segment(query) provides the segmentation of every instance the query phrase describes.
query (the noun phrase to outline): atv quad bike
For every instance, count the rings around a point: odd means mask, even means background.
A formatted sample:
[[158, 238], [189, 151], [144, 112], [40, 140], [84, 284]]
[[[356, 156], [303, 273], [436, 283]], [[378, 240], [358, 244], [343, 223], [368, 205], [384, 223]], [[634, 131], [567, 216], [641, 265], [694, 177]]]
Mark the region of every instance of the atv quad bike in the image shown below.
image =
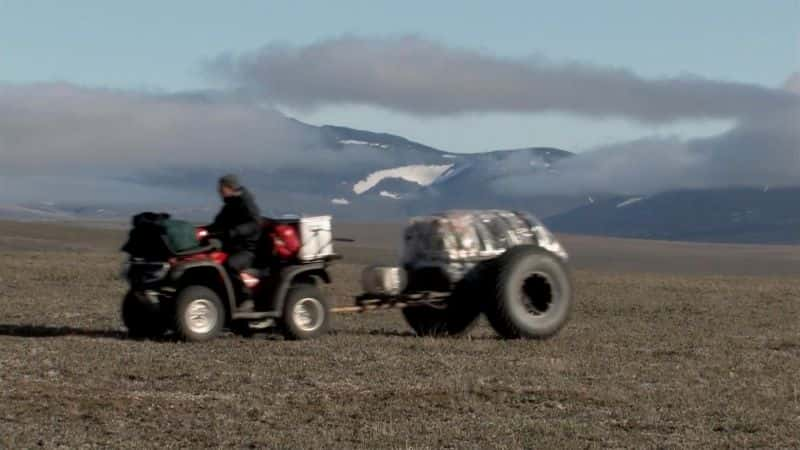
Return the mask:
[[360, 311], [389, 307], [402, 307], [405, 320], [418, 335], [459, 335], [468, 332], [483, 313], [495, 331], [504, 338], [548, 338], [557, 333], [567, 321], [573, 303], [566, 251], [544, 225], [534, 217], [524, 213], [496, 210], [450, 211], [425, 217], [413, 218], [405, 231], [401, 267], [376, 266], [365, 269], [362, 282], [365, 293], [357, 298], [357, 306], [347, 310]]
[[[287, 339], [309, 339], [325, 334], [329, 325], [329, 303], [317, 285], [321, 281], [329, 284], [328, 264], [339, 257], [333, 253], [330, 216], [276, 220], [265, 218], [261, 240], [258, 245], [255, 267], [239, 274], [230, 275], [223, 265], [228, 256], [203, 228], [196, 229], [197, 244], [194, 248], [175, 250], [174, 242], [157, 223], [135, 223], [131, 238], [124, 248], [131, 256], [125, 265], [124, 274], [131, 288], [122, 301], [122, 319], [131, 337], [152, 338], [171, 332], [186, 341], [203, 341], [213, 338], [225, 328], [248, 336], [255, 329], [278, 325]], [[251, 295], [255, 308], [241, 308], [247, 290]], [[235, 282], [242, 283], [247, 289], [236, 289]]]

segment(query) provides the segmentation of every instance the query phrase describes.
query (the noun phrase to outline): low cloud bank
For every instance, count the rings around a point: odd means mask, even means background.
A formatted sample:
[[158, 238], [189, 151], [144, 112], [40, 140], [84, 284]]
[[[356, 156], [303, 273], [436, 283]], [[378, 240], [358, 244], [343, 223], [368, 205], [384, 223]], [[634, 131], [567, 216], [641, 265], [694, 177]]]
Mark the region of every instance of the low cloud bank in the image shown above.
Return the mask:
[[628, 70], [581, 63], [558, 63], [541, 58], [519, 59], [503, 58], [483, 52], [452, 47], [418, 37], [368, 38], [350, 36], [322, 41], [306, 46], [295, 46], [272, 44], [251, 52], [219, 55], [206, 65], [209, 71], [236, 86], [274, 101], [296, 107], [311, 107], [345, 104], [364, 104], [420, 115], [444, 115], [478, 112], [544, 112], [555, 111], [595, 117], [619, 117], [641, 122], [660, 123], [686, 119], [732, 119], [753, 118], [793, 108], [798, 102], [784, 91], [750, 84], [706, 79], [690, 75], [653, 79], [643, 78]]

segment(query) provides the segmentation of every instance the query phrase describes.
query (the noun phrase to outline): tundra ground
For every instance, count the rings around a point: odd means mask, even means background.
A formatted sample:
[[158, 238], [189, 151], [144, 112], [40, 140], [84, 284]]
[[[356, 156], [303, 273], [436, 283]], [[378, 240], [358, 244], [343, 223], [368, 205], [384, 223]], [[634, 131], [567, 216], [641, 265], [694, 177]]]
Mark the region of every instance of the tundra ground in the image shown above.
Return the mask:
[[[398, 311], [336, 316], [332, 334], [312, 342], [287, 342], [270, 335], [247, 339], [229, 335], [205, 344], [127, 340], [118, 316], [119, 302], [126, 288], [116, 275], [123, 257], [116, 252], [123, 234], [112, 230], [85, 230], [63, 226], [0, 223], [0, 448], [62, 447], [133, 448], [239, 447], [244, 448], [387, 448], [795, 447], [800, 438], [800, 249], [788, 247], [737, 247], [578, 238], [565, 239], [575, 258], [576, 307], [571, 320], [558, 336], [548, 341], [503, 341], [484, 325], [467, 339], [414, 338]], [[352, 227], [339, 234], [372, 233], [363, 242], [341, 246], [347, 259], [334, 269], [334, 284], [327, 289], [337, 303], [346, 304], [358, 291], [359, 272], [365, 262], [390, 260], [396, 235], [369, 227]]]

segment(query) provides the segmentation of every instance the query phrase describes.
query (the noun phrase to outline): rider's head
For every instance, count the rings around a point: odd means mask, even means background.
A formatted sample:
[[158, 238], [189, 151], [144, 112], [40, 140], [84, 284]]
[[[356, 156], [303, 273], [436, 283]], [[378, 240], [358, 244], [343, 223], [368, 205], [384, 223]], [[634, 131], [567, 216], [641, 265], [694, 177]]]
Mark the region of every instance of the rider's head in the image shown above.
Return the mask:
[[232, 174], [229, 174], [224, 176], [219, 179], [218, 187], [218, 191], [220, 195], [223, 199], [230, 197], [235, 196], [240, 194], [242, 188], [237, 176]]

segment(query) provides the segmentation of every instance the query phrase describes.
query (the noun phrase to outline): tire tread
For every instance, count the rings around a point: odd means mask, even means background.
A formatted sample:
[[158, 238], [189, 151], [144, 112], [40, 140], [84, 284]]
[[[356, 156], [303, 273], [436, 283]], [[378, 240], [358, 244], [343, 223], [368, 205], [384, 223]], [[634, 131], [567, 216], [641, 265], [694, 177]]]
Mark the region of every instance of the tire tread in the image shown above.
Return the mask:
[[484, 305], [484, 312], [492, 328], [502, 337], [506, 339], [518, 339], [522, 338], [543, 339], [550, 337], [556, 333], [568, 319], [572, 305], [571, 292], [566, 300], [568, 302], [566, 315], [561, 323], [553, 330], [547, 330], [535, 333], [527, 332], [520, 327], [515, 321], [512, 312], [509, 308], [508, 299], [510, 295], [516, 295], [509, 292], [508, 281], [517, 265], [527, 258], [537, 256], [551, 259], [557, 262], [559, 270], [569, 283], [569, 271], [559, 259], [545, 250], [535, 246], [526, 245], [512, 248], [496, 259], [492, 274], [488, 277], [495, 291], [491, 297], [492, 301]]

